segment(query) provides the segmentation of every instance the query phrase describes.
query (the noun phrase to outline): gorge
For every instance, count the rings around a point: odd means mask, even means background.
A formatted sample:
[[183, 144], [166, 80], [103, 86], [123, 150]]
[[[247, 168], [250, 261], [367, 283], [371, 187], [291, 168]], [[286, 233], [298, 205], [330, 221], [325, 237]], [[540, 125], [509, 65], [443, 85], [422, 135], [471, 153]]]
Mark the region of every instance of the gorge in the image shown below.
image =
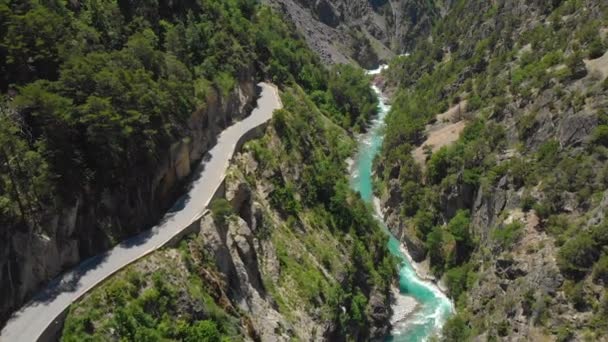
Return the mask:
[[[231, 0], [71, 1], [0, 0], [0, 308], [1, 340], [35, 340], [48, 321], [62, 312], [47, 340], [78, 341], [559, 341], [607, 341], [608, 333], [608, 2], [593, 0]], [[214, 188], [211, 202], [208, 196], [179, 197], [199, 188]], [[274, 95], [258, 97], [257, 84]], [[256, 101], [266, 109], [262, 116], [255, 115]], [[10, 317], [24, 318], [16, 331]]]
[[[454, 309], [451, 301], [436, 285], [421, 279], [412, 265], [412, 260], [403, 247], [402, 242], [396, 239], [385, 226], [385, 231], [389, 234], [388, 247], [391, 253], [397, 257], [399, 261], [398, 291], [393, 307], [392, 330], [386, 341], [422, 341], [427, 340], [432, 336], [436, 336]], [[378, 87], [374, 85], [373, 88], [379, 99], [378, 116], [372, 121], [368, 131], [359, 138], [358, 150], [354, 161], [351, 167], [351, 187], [360, 194], [364, 201], [378, 209], [378, 219], [383, 220], [382, 209], [377, 207], [377, 200], [374, 195], [372, 170], [374, 159], [380, 151], [383, 138], [384, 120], [390, 108]], [[382, 66], [367, 73], [371, 75], [378, 75], [387, 66]], [[410, 300], [401, 297], [414, 298], [414, 303]]]

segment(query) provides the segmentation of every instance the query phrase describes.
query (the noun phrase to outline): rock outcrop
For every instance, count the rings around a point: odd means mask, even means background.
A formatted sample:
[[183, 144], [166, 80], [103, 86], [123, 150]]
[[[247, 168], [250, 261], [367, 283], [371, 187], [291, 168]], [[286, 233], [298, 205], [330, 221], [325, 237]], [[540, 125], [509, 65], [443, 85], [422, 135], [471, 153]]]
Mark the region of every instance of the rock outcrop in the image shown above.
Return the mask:
[[314, 50], [328, 63], [347, 63], [354, 60], [366, 69], [373, 69], [383, 62], [387, 62], [394, 56], [408, 51], [415, 45], [416, 39], [430, 30], [433, 19], [437, 16], [438, 10], [425, 1], [413, 0], [357, 0], [353, 1], [337, 0], [264, 0], [280, 11], [293, 22], [310, 46]]
[[264, 341], [288, 341], [292, 338], [288, 332], [292, 330], [291, 325], [277, 310], [274, 303], [267, 293], [262, 281], [261, 268], [257, 251], [261, 248], [260, 243], [253, 233], [250, 227], [243, 218], [236, 216], [229, 220], [226, 225], [217, 224], [210, 214], [202, 218], [200, 224], [200, 236], [205, 254], [210, 257], [228, 285], [228, 296], [237, 307], [251, 317], [253, 328], [258, 336]]

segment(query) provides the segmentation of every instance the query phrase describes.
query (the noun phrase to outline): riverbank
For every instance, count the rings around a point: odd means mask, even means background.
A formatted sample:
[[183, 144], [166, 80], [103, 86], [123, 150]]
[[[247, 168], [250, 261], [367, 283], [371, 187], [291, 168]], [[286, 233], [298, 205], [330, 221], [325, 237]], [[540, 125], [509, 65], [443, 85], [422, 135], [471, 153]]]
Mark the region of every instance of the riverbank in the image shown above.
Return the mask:
[[[452, 300], [449, 296], [447, 286], [439, 279], [438, 279], [431, 273], [428, 258], [422, 262], [418, 262], [414, 261], [406, 247], [401, 241], [399, 241], [400, 249], [403, 254], [415, 272], [418, 278], [429, 283], [433, 285], [446, 297]], [[374, 195], [373, 204], [375, 213], [379, 220], [383, 221], [384, 214], [382, 214], [386, 211], [382, 207], [380, 203], [380, 199]]]
[[392, 292], [392, 300], [393, 314], [390, 320], [391, 326], [395, 327], [395, 326], [408, 320], [416, 311], [420, 309], [420, 304], [412, 297], [408, 296], [404, 296], [397, 287], [393, 287]]

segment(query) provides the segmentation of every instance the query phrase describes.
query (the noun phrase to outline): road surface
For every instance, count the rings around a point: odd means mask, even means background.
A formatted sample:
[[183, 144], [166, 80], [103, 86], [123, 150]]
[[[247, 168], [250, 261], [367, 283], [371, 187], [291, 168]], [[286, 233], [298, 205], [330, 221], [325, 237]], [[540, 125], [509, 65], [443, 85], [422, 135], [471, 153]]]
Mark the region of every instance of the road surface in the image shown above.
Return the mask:
[[270, 120], [274, 110], [281, 107], [277, 89], [272, 85], [260, 82], [261, 94], [257, 101], [257, 106], [248, 117], [230, 126], [221, 133], [216, 144], [197, 169], [188, 192], [164, 217], [158, 225], [134, 237], [124, 241], [107, 252], [87, 260], [52, 282], [32, 300], [12, 315], [0, 335], [0, 342], [20, 342], [37, 341], [45, 330], [59, 317], [63, 314], [70, 305], [98, 283], [122, 268], [152, 251], [161, 247], [185, 229], [202, 215], [214, 194], [222, 182], [227, 168], [241, 137]]

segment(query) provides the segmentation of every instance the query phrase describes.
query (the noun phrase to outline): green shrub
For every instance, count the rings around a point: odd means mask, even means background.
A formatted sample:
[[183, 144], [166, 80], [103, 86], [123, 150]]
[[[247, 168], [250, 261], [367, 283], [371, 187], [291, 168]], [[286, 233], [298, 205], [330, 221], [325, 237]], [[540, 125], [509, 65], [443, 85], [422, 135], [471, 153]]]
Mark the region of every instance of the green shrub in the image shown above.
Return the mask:
[[433, 212], [427, 209], [422, 209], [417, 211], [414, 217], [414, 224], [416, 228], [417, 236], [421, 239], [425, 240], [427, 236], [432, 230], [435, 225], [435, 216]]
[[592, 226], [591, 232], [591, 236], [593, 240], [598, 246], [599, 247], [604, 246], [608, 246], [608, 222], [606, 221], [601, 224], [593, 227]]
[[546, 226], [546, 231], [553, 236], [558, 238], [558, 243], [560, 246], [564, 243], [559, 243], [559, 240], [562, 234], [566, 232], [570, 229], [571, 225], [566, 215], [561, 214], [559, 215], [553, 215], [548, 218]]
[[361, 292], [357, 292], [357, 293], [353, 298], [351, 304], [351, 309], [350, 311], [352, 320], [360, 324], [365, 320], [366, 314], [367, 300], [365, 296]]
[[532, 196], [527, 192], [525, 192], [521, 199], [521, 205], [522, 211], [527, 212], [528, 212], [533, 209], [534, 205], [537, 203], [535, 198]]
[[550, 205], [545, 201], [541, 202], [537, 202], [537, 203], [533, 205], [533, 208], [540, 219], [546, 219], [551, 215], [553, 211], [551, 205]]
[[569, 67], [565, 66], [564, 67], [557, 69], [553, 72], [553, 76], [555, 77], [559, 80], [565, 80], [571, 77], [572, 75], [572, 71]]
[[467, 291], [472, 282], [475, 278], [475, 275], [470, 264], [466, 264], [461, 266], [449, 269], [445, 274], [446, 287], [448, 287], [450, 296], [454, 299], [457, 300], [461, 295]]
[[514, 244], [518, 242], [521, 237], [522, 233], [523, 225], [520, 221], [515, 221], [509, 224], [508, 224], [503, 227], [499, 227], [493, 230], [492, 236], [498, 245], [502, 248], [511, 248]]
[[582, 282], [576, 283], [570, 282], [572, 281], [567, 281], [564, 285], [564, 290], [567, 298], [573, 305], [577, 310], [581, 311], [585, 309], [588, 305], [584, 289]]
[[593, 278], [594, 282], [602, 284], [605, 286], [608, 286], [608, 254], [604, 254], [596, 263], [594, 266], [593, 271]]
[[301, 211], [301, 207], [300, 202], [296, 201], [294, 193], [295, 189], [289, 184], [284, 186], [280, 186], [275, 184], [275, 188], [270, 194], [270, 202], [274, 207], [279, 209], [287, 216], [291, 215], [295, 216]]
[[558, 255], [557, 262], [560, 269], [567, 276], [577, 279], [582, 278], [590, 269], [598, 258], [599, 254], [595, 243], [589, 234], [585, 233], [581, 233], [567, 241], [559, 250]]
[[536, 124], [536, 118], [537, 112], [531, 112], [522, 116], [517, 125], [520, 139], [524, 140], [528, 138], [534, 131]]
[[447, 226], [447, 230], [454, 238], [456, 242], [455, 251], [450, 261], [450, 265], [454, 266], [459, 265], [466, 261], [467, 261], [475, 246], [474, 245], [473, 237], [470, 230], [470, 218], [468, 212], [464, 210], [459, 210], [456, 214], [450, 221]]
[[470, 329], [465, 320], [460, 314], [456, 314], [449, 319], [445, 324], [442, 331], [444, 340], [450, 342], [458, 342], [467, 341], [470, 333]]
[[212, 201], [210, 207], [214, 221], [218, 224], [223, 226], [227, 223], [227, 219], [234, 213], [232, 206], [226, 199], [220, 198], [222, 199], [217, 199]]
[[468, 99], [467, 106], [467, 110], [470, 111], [475, 111], [481, 108], [483, 104], [481, 97], [475, 94]]
[[221, 335], [218, 329], [216, 324], [212, 321], [208, 320], [204, 320], [196, 323], [189, 328], [185, 340], [187, 342], [197, 342], [201, 341], [210, 342], [221, 342]]
[[600, 38], [596, 37], [589, 45], [588, 50], [588, 55], [589, 59], [595, 59], [601, 57], [605, 52], [605, 48]]
[[560, 147], [559, 142], [555, 140], [549, 140], [540, 146], [537, 153], [537, 159], [541, 164], [542, 166], [547, 167], [552, 167], [557, 163], [559, 155]]
[[481, 172], [480, 168], [474, 168], [470, 169], [464, 169], [463, 174], [463, 183], [466, 184], [476, 187], [479, 186], [481, 177]]
[[592, 142], [599, 145], [606, 147], [608, 147], [608, 125], [598, 125], [594, 130], [592, 134]]
[[509, 321], [505, 320], [504, 320], [499, 323], [498, 324], [496, 329], [499, 336], [504, 337], [508, 335], [510, 326]]
[[574, 336], [574, 334], [569, 326], [563, 325], [558, 328], [557, 332], [556, 341], [559, 342], [566, 342], [571, 341], [571, 340]]
[[443, 231], [440, 226], [436, 226], [427, 236], [426, 240], [426, 244], [429, 255], [431, 266], [434, 274], [439, 274], [443, 273], [444, 268], [445, 264], [445, 257], [443, 251]]
[[448, 175], [450, 165], [451, 157], [447, 147], [443, 147], [439, 149], [439, 150], [432, 154], [427, 166], [427, 178], [431, 184], [438, 184]]

